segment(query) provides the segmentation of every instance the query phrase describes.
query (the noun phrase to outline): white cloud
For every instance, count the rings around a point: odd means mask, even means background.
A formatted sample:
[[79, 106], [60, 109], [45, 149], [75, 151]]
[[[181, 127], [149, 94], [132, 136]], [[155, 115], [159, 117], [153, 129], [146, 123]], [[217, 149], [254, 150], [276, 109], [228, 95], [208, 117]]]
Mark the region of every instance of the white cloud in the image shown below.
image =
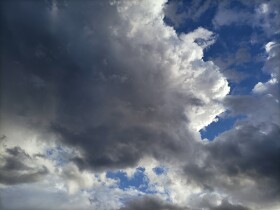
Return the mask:
[[61, 172], [61, 177], [63, 181], [64, 182], [65, 182], [69, 193], [72, 194], [73, 194], [79, 191], [78, 190], [82, 189], [86, 189], [92, 187], [94, 187], [93, 186], [95, 179], [94, 175], [86, 171], [81, 172], [77, 167], [77, 166], [72, 163], [67, 164], [69, 165], [64, 166]]

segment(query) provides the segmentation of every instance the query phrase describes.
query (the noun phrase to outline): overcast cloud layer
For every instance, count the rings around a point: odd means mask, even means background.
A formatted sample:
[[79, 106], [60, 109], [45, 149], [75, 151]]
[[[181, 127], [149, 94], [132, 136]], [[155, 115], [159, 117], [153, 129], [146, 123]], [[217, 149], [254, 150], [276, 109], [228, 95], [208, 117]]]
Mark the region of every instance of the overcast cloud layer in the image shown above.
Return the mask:
[[[6, 210], [98, 209], [103, 210], [179, 210], [196, 209], [219, 210], [280, 209], [280, 164], [279, 55], [280, 51], [279, 36], [279, 3], [272, 1], [237, 2], [245, 8], [239, 14], [236, 8], [226, 1], [191, 1], [188, 10], [183, 1], [168, 1], [163, 0], [147, 1], [54, 1], [1, 1], [1, 30], [0, 161], [0, 208]], [[261, 45], [261, 55], [257, 58], [245, 43], [236, 43], [240, 48], [235, 52], [228, 50], [218, 54], [212, 53], [206, 60], [206, 54], [222, 36], [218, 33], [224, 27], [242, 27], [251, 23], [256, 33], [251, 36], [251, 46]], [[231, 84], [240, 85], [246, 78], [255, 77], [248, 72], [238, 72], [235, 68], [254, 62], [262, 63], [255, 70], [266, 77], [259, 78], [246, 94], [234, 94]], [[238, 116], [232, 126], [211, 140], [201, 137], [201, 132], [220, 119]], [[214, 8], [215, 12], [209, 26], [199, 25], [198, 21], [205, 13]], [[143, 179], [139, 186], [121, 187], [138, 179]], [[198, 25], [193, 29], [182, 31], [183, 26], [191, 22]], [[109, 173], [123, 173], [128, 183], [123, 183], [120, 177]], [[157, 167], [162, 171], [156, 172]]]

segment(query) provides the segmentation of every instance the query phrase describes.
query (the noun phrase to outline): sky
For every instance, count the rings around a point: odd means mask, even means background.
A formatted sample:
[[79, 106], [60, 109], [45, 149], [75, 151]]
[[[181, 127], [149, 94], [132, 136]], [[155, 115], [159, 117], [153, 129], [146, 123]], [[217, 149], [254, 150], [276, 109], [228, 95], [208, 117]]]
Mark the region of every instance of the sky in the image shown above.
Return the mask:
[[91, 0], [84, 1], [66, 0], [31, 0], [13, 1], [5, 0], [0, 3], [1, 14], [0, 111], [0, 209], [7, 210], [280, 210], [280, 111], [279, 107], [280, 53], [280, 1], [276, 0]]

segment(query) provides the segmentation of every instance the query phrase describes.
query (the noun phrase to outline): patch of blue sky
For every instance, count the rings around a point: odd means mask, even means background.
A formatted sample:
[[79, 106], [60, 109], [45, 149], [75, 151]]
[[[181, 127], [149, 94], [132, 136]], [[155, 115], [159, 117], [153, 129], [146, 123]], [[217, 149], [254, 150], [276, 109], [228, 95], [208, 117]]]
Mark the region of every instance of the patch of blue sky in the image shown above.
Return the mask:
[[56, 166], [62, 166], [68, 163], [70, 158], [70, 154], [68, 150], [59, 145], [58, 146], [46, 149], [44, 153], [44, 154], [46, 157], [54, 162]]
[[222, 133], [233, 128], [236, 121], [246, 118], [247, 117], [243, 115], [239, 115], [237, 116], [232, 116], [224, 118], [220, 117], [218, 117], [218, 121], [217, 122], [213, 122], [209, 125], [200, 131], [201, 137], [202, 139], [206, 139], [210, 141], [214, 140], [215, 138], [216, 137]]
[[161, 175], [165, 173], [166, 173], [166, 168], [159, 166], [154, 168], [153, 169], [154, 173], [157, 175]]
[[138, 167], [132, 177], [128, 177], [126, 173], [122, 171], [111, 171], [107, 172], [106, 177], [112, 179], [117, 180], [118, 182], [118, 187], [123, 190], [131, 188], [137, 189], [137, 190], [142, 192], [146, 194], [155, 194], [156, 192], [152, 190], [149, 189], [149, 180], [145, 173], [145, 168], [141, 167]]
[[46, 150], [45, 153], [46, 157], [48, 157], [49, 158], [50, 156], [51, 158], [54, 153], [55, 152], [53, 148], [50, 148]]

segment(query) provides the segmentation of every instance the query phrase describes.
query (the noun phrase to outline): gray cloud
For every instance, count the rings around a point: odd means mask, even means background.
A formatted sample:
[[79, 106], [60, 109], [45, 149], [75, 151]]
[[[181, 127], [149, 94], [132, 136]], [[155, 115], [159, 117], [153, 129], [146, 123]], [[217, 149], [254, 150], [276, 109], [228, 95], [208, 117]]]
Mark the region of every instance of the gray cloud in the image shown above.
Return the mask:
[[[230, 194], [236, 199], [242, 201], [255, 204], [264, 205], [273, 203], [277, 201], [280, 195], [279, 181], [280, 175], [280, 155], [280, 145], [278, 139], [280, 135], [280, 129], [278, 125], [271, 125], [264, 131], [263, 125], [252, 125], [245, 121], [235, 124], [236, 128], [226, 132], [217, 137], [214, 141], [206, 144], [206, 147], [202, 148], [201, 154], [207, 154], [203, 160], [203, 164], [190, 163], [184, 167], [185, 176], [192, 182], [196, 183], [202, 187], [207, 191], [214, 192], [221, 190]], [[249, 189], [254, 190], [253, 194], [248, 193]], [[244, 180], [250, 180], [249, 183]]]
[[[125, 204], [126, 205], [118, 210], [152, 210], [150, 209], [157, 210], [185, 210], [194, 209], [192, 208], [186, 207], [182, 207], [172, 204], [168, 203], [165, 201], [152, 197], [143, 197], [136, 200], [132, 200]], [[200, 209], [215, 210], [250, 210], [250, 208], [248, 208], [239, 204], [234, 204], [230, 203], [227, 199], [223, 199], [219, 205], [215, 205], [211, 204], [208, 202], [204, 203]]]
[[231, 131], [220, 136], [213, 144], [209, 144], [209, 148], [214, 157], [216, 163], [220, 165], [221, 171], [224, 171], [227, 175], [231, 176], [246, 175], [262, 179], [264, 177], [271, 178], [278, 183], [280, 177], [279, 158], [280, 145], [276, 138], [280, 135], [280, 130], [278, 126], [274, 125], [268, 133], [263, 133], [261, 126], [243, 125], [235, 125], [238, 126], [237, 130]]
[[187, 210], [190, 208], [176, 206], [176, 205], [166, 203], [165, 201], [162, 201], [158, 199], [150, 197], [144, 197], [144, 198], [133, 200], [126, 204], [125, 207], [120, 208], [119, 210], [152, 210], [150, 209], [157, 210]]
[[[123, 25], [114, 36], [114, 25], [122, 25], [121, 21], [115, 5], [110, 5], [108, 1], [100, 2], [95, 1], [80, 3], [70, 2], [61, 2], [57, 5], [46, 2], [27, 3], [13, 2], [4, 2], [3, 25], [2, 35], [4, 41], [2, 49], [3, 53], [2, 72], [3, 78], [2, 105], [3, 119], [11, 118], [20, 119], [23, 123], [47, 132], [55, 133], [62, 143], [81, 151], [82, 156], [72, 159], [82, 168], [104, 169], [109, 168], [121, 168], [135, 165], [143, 155], [152, 155], [157, 157], [180, 153], [183, 149], [191, 146], [177, 134], [181, 132], [185, 139], [193, 138], [191, 134], [187, 132], [182, 133], [183, 126], [182, 122], [189, 123], [184, 112], [185, 106], [203, 104], [193, 94], [183, 94], [176, 89], [170, 90], [168, 67], [160, 63], [155, 63], [150, 56], [156, 50], [146, 45], [138, 45], [136, 50], [134, 43], [128, 41], [126, 35], [130, 31], [129, 25]], [[160, 54], [164, 52], [164, 47], [158, 49]], [[54, 15], [58, 8], [59, 16]]]
[[32, 158], [23, 150], [19, 147], [16, 147], [12, 148], [7, 148], [5, 149], [5, 153], [1, 153], [1, 157], [0, 159], [1, 163], [0, 170], [0, 183], [7, 185], [14, 185], [22, 183], [28, 183], [35, 182], [41, 180], [44, 176], [48, 174], [48, 169], [44, 166], [29, 166], [28, 164], [32, 163]]

